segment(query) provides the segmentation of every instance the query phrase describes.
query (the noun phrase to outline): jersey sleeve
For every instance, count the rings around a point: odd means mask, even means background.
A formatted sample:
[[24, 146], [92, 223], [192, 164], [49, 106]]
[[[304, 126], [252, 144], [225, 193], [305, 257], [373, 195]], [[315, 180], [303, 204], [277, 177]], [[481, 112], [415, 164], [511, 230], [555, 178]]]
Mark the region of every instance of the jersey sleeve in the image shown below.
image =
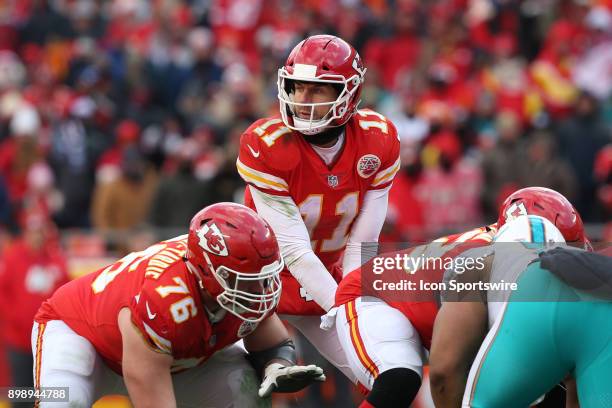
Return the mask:
[[239, 156], [236, 163], [238, 172], [242, 179], [249, 185], [265, 193], [284, 196], [289, 196], [288, 172], [286, 158], [282, 151], [281, 141], [278, 140], [292, 131], [283, 125], [281, 119], [263, 119], [256, 122], [244, 132], [240, 139]]
[[387, 134], [384, 135], [385, 141], [383, 148], [383, 155], [381, 159], [381, 164], [380, 169], [373, 178], [369, 189], [382, 189], [390, 187], [396, 174], [400, 168], [400, 143], [396, 129], [392, 122], [389, 119], [385, 118], [387, 126]]
[[150, 286], [145, 285], [139, 294], [133, 298], [130, 307], [132, 321], [147, 344], [154, 350], [161, 353], [171, 355], [173, 354], [173, 346], [172, 342], [174, 335], [172, 328], [169, 324], [167, 313], [161, 303], [159, 296], [149, 290]]
[[130, 306], [133, 322], [148, 345], [155, 351], [170, 355], [175, 359], [181, 359], [193, 354], [196, 347], [202, 339], [207, 339], [210, 335], [210, 327], [207, 323], [199, 298], [196, 287], [182, 263], [175, 263], [165, 270], [158, 279], [145, 279], [139, 294], [132, 299]]

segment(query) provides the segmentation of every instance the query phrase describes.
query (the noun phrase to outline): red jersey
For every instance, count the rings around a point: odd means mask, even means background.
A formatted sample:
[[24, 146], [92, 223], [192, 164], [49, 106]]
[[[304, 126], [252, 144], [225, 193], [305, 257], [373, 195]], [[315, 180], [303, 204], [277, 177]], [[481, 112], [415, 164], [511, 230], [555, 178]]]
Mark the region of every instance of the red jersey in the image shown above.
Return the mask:
[[[399, 141], [394, 125], [382, 115], [371, 110], [360, 110], [346, 123], [344, 145], [334, 161], [328, 166], [301, 134], [286, 127], [279, 118], [264, 118], [251, 125], [241, 137], [239, 157], [237, 161], [238, 172], [247, 184], [265, 193], [291, 197], [299, 209], [309, 234], [313, 250], [337, 281], [341, 279], [341, 270], [337, 265], [341, 258], [353, 224], [362, 206], [365, 194], [370, 190], [389, 187], [400, 166], [399, 153]], [[300, 298], [299, 285], [286, 269], [281, 275], [283, 282], [283, 292], [279, 306], [279, 313], [300, 314], [323, 314], [322, 309], [312, 301], [307, 303], [287, 305], [291, 299]], [[248, 188], [245, 197], [245, 204], [256, 210]]]
[[228, 313], [218, 323], [211, 324], [207, 310], [203, 306], [199, 286], [195, 277], [189, 272], [184, 261], [187, 245], [187, 234], [179, 237], [153, 245], [143, 251], [131, 253], [115, 263], [64, 285], [41, 307], [34, 319], [41, 324], [50, 320], [62, 320], [78, 334], [89, 340], [111, 368], [121, 375], [122, 349], [122, 339], [117, 320], [119, 312], [123, 307], [129, 307], [133, 322], [144, 338], [154, 350], [174, 356], [173, 372], [199, 365], [208, 359], [214, 352], [235, 342], [253, 331], [258, 325], [246, 322]]
[[[376, 276], [368, 263], [369, 270], [366, 277], [362, 279], [362, 267], [348, 274], [340, 283], [336, 293], [336, 307], [362, 296], [373, 296], [381, 298], [385, 302], [405, 315], [419, 334], [423, 344], [428, 350], [431, 344], [434, 323], [438, 310], [438, 301], [434, 297], [433, 291], [426, 293], [422, 291], [403, 292], [408, 297], [404, 300], [399, 300], [391, 294], [376, 290], [371, 287]], [[446, 260], [452, 259], [469, 249], [490, 244], [492, 240], [491, 232], [496, 230], [495, 224], [489, 226], [481, 227], [465, 232], [447, 236], [438, 239], [429, 244], [410, 248], [399, 252], [399, 255], [408, 254], [418, 257], [417, 253]], [[395, 275], [402, 274], [400, 276], [381, 278], [389, 282], [400, 282], [402, 278], [410, 277], [433, 282], [442, 282], [444, 270], [436, 267], [427, 269], [421, 268], [411, 275], [407, 275], [404, 270], [398, 271], [394, 270], [389, 271]], [[392, 258], [397, 254], [383, 254], [378, 257]]]
[[[58, 288], [69, 280], [66, 259], [60, 248], [54, 242], [49, 242], [41, 250], [33, 250], [22, 237], [6, 248], [0, 261], [0, 310], [4, 310], [2, 318], [4, 322], [3, 334], [6, 344], [28, 353], [31, 349], [31, 341], [30, 336], [33, 318], [43, 302]], [[11, 309], [14, 313], [8, 313]]]

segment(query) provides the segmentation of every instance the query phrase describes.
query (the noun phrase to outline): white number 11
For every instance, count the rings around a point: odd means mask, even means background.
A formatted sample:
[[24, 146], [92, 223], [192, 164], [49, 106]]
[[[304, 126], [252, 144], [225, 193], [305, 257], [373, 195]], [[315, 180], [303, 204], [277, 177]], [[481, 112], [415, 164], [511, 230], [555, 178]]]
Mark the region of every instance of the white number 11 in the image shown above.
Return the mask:
[[[357, 215], [358, 209], [358, 202], [359, 192], [353, 192], [345, 195], [336, 205], [335, 214], [341, 218], [337, 226], [329, 239], [324, 239], [319, 250], [323, 252], [332, 252], [340, 249], [345, 245], [348, 238], [348, 230], [351, 224]], [[311, 238], [320, 220], [323, 203], [323, 194], [314, 194], [308, 196], [299, 206], [300, 211], [307, 229]], [[317, 242], [311, 241], [312, 246], [315, 250]]]

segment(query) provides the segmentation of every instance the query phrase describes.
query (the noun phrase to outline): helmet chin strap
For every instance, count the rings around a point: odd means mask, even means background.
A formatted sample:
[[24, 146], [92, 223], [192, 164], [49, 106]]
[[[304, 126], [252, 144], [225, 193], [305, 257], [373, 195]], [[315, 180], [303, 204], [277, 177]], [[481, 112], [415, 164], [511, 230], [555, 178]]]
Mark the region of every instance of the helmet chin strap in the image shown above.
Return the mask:
[[317, 134], [312, 135], [302, 134], [304, 138], [308, 143], [319, 146], [328, 144], [336, 140], [344, 130], [344, 124], [343, 126], [333, 127], [328, 128]]

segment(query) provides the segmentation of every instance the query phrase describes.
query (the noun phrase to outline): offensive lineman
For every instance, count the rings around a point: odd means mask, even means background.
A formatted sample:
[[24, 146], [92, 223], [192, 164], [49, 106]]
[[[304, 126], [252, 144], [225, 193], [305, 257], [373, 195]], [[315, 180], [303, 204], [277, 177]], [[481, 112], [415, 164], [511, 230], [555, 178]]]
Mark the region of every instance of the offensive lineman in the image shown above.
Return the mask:
[[[188, 234], [155, 244], [140, 252], [131, 253], [115, 263], [66, 284], [42, 305], [35, 318], [32, 336], [35, 387], [69, 387], [69, 401], [64, 404], [42, 402], [47, 406], [89, 407], [102, 396], [108, 394], [128, 394], [135, 407], [211, 406], [220, 407], [266, 406], [270, 402], [265, 398], [273, 391], [293, 391], [325, 378], [321, 369], [315, 366], [297, 367], [294, 347], [286, 331], [274, 311], [281, 293], [280, 272], [284, 266], [275, 236], [265, 221], [247, 207], [231, 203], [220, 203], [204, 208], [192, 218]], [[234, 343], [242, 338], [249, 353], [249, 360], [263, 380], [258, 391], [256, 373], [244, 357], [245, 351]]]

